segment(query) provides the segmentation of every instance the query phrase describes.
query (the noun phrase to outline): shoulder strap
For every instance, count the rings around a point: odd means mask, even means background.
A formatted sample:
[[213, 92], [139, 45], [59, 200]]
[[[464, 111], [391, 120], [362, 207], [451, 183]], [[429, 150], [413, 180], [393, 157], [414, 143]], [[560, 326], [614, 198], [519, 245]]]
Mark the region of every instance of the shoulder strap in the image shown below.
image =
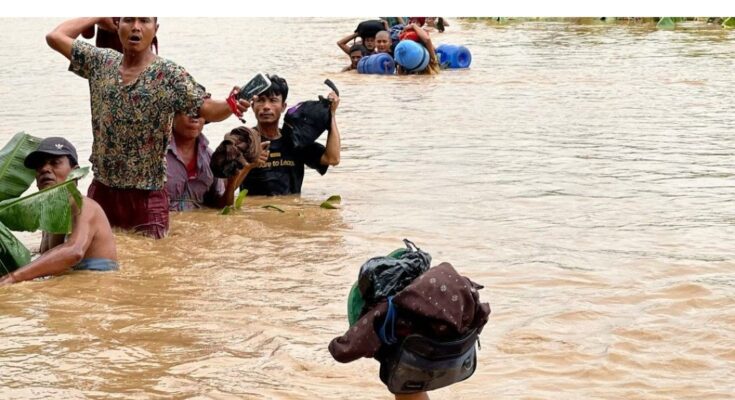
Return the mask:
[[395, 306], [392, 301], [394, 296], [387, 297], [388, 304], [388, 308], [386, 316], [382, 325], [378, 333], [380, 339], [383, 344], [388, 345], [392, 345], [398, 342], [395, 336], [395, 322], [397, 311]]

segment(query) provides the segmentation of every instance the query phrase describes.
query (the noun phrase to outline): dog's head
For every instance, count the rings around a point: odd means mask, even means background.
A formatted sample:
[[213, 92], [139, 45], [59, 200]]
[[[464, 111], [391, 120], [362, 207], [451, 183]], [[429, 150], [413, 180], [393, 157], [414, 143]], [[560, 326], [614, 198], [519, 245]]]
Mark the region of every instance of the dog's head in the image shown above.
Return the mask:
[[260, 135], [250, 129], [243, 127], [239, 127], [234, 129], [229, 133], [224, 136], [224, 139], [216, 149], [212, 155], [210, 163], [210, 167], [215, 177], [222, 178], [228, 178], [236, 175], [238, 171], [247, 165], [257, 160], [260, 154]]
[[249, 163], [256, 161], [259, 157], [261, 149], [260, 142], [260, 134], [253, 130], [244, 126], [233, 129], [230, 133], [225, 136], [225, 140], [230, 140], [241, 152], [243, 156], [247, 161]]

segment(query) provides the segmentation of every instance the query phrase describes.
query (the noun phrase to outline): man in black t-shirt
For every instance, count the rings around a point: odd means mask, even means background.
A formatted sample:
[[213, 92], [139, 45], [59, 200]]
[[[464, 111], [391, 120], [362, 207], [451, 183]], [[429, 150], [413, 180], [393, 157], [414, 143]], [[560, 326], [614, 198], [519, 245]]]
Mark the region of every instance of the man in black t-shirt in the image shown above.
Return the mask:
[[268, 76], [272, 84], [264, 93], [254, 97], [252, 105], [258, 124], [254, 129], [260, 133], [264, 149], [258, 161], [258, 165], [249, 172], [241, 186], [241, 189], [248, 189], [248, 195], [284, 195], [300, 193], [304, 175], [304, 165], [316, 170], [323, 176], [330, 165], [335, 166], [340, 162], [340, 135], [336, 122], [336, 112], [339, 102], [339, 96], [334, 92], [330, 93], [332, 119], [325, 146], [315, 142], [304, 147], [295, 148], [290, 140], [284, 139], [278, 126], [281, 114], [287, 107], [286, 100], [288, 93], [288, 85], [284, 79], [275, 75]]

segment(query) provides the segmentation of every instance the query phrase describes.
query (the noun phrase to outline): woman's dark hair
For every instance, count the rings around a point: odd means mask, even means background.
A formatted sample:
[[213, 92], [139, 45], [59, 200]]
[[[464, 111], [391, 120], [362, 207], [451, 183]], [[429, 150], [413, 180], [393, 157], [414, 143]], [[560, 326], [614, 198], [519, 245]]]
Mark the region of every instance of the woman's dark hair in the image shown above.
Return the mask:
[[268, 89], [261, 94], [262, 96], [281, 95], [282, 97], [282, 101], [285, 102], [287, 98], [288, 92], [288, 85], [285, 79], [278, 76], [279, 75], [266, 75], [271, 82], [271, 84]]
[[368, 54], [368, 50], [367, 49], [364, 45], [360, 44], [354, 44], [356, 45], [352, 45], [349, 49], [349, 52], [350, 54], [355, 51], [360, 51], [362, 56], [366, 56]]

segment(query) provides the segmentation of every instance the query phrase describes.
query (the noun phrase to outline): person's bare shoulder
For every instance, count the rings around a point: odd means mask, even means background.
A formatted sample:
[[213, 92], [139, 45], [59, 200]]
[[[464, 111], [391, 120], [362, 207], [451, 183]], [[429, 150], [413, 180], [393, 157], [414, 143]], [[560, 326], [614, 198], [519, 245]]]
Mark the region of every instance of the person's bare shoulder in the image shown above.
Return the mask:
[[97, 221], [108, 221], [105, 213], [101, 206], [94, 200], [86, 196], [83, 196], [83, 200], [82, 213], [88, 213], [88, 220], [94, 223]]
[[117, 260], [116, 240], [108, 219], [102, 207], [95, 201], [85, 196], [83, 200], [81, 223], [86, 225], [84, 230], [88, 236], [83, 239], [81, 235], [77, 235], [84, 240], [89, 240], [89, 245], [85, 252], [84, 258], [104, 258], [113, 260]]

